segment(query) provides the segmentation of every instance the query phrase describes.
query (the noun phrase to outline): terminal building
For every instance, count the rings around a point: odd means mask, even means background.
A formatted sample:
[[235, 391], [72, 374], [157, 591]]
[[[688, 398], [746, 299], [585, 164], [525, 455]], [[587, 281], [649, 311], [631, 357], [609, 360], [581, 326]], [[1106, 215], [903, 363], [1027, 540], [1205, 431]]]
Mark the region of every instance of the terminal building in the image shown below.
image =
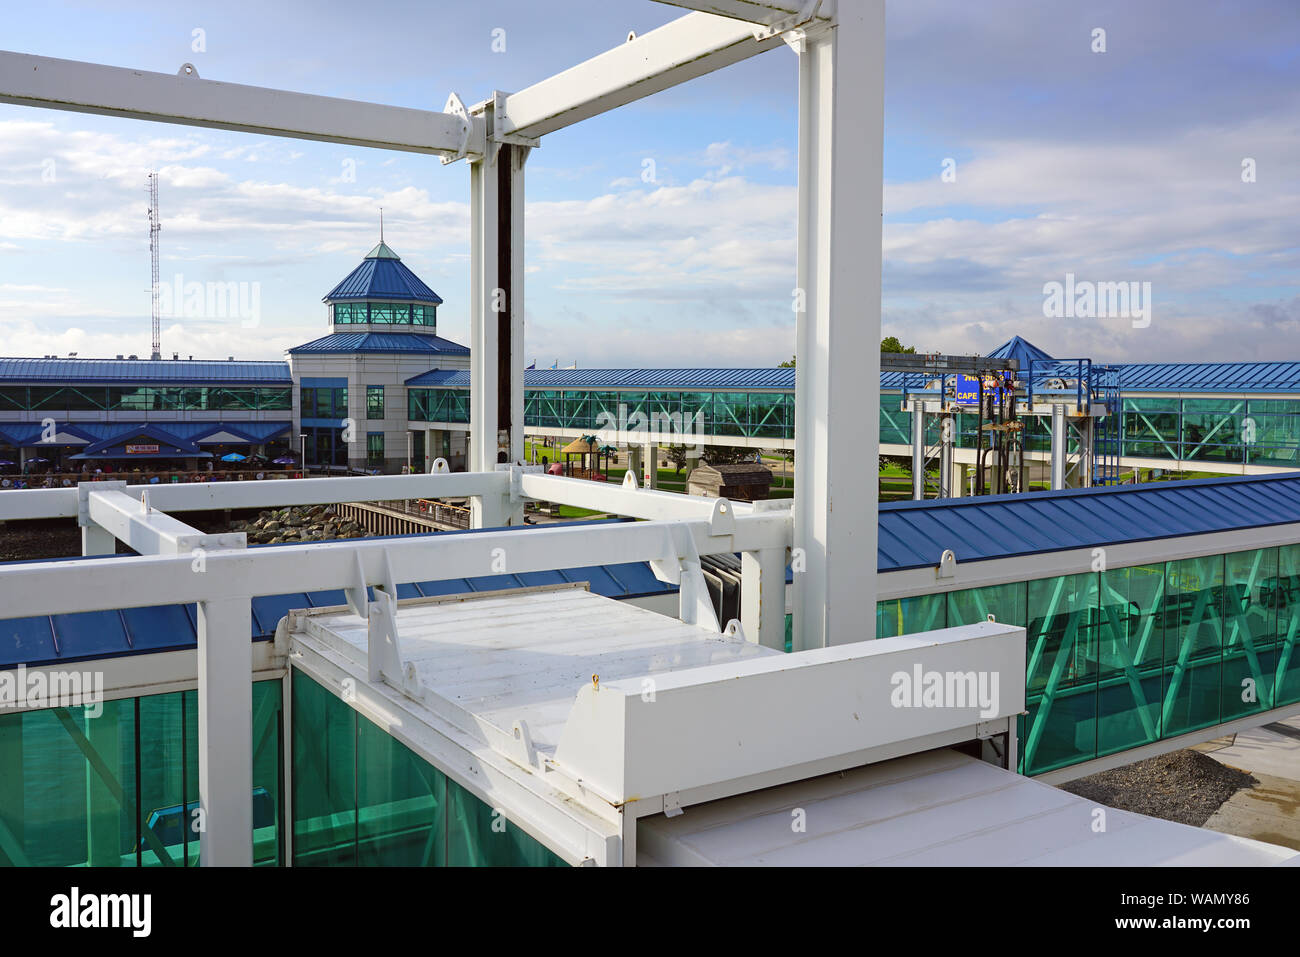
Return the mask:
[[[19, 471], [34, 461], [50, 470], [77, 473], [102, 466], [195, 469], [226, 454], [302, 457], [309, 467], [348, 471], [425, 471], [441, 456], [454, 471], [467, 467], [470, 419], [469, 348], [437, 335], [437, 311], [443, 300], [382, 241], [326, 295], [329, 334], [289, 349], [286, 361], [50, 357], [0, 359], [0, 459]], [[1015, 360], [1032, 394], [1019, 402], [1027, 474], [1048, 478], [1055, 445], [1063, 466], [1053, 487], [1105, 484], [1137, 468], [1244, 475], [1300, 468], [1300, 362], [1094, 364], [1088, 359], [1057, 359], [1017, 336], [989, 353], [990, 358]], [[781, 450], [794, 448], [794, 368], [677, 368], [673, 369], [528, 369], [525, 374], [525, 428], [530, 435], [569, 440], [604, 432], [633, 452], [633, 462], [652, 459], [655, 446], [679, 443]], [[950, 418], [952, 478], [941, 498], [971, 493], [980, 414], [957, 392], [955, 378], [938, 373], [885, 371], [880, 384], [881, 454], [910, 457], [942, 444], [944, 418]]]

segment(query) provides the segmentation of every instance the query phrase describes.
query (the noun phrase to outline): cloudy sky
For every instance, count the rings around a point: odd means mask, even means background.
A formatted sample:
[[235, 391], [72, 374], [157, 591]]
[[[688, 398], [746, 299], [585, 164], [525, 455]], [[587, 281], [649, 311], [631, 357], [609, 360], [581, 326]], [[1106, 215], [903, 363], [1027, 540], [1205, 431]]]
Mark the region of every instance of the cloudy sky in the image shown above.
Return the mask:
[[[893, 0], [887, 33], [884, 331], [928, 351], [985, 352], [1017, 333], [1055, 354], [1111, 360], [1300, 359], [1300, 4], [1295, 0]], [[375, 244], [382, 205], [388, 242], [444, 299], [438, 332], [463, 343], [468, 338], [468, 168], [429, 157], [0, 105], [0, 355], [149, 353], [149, 303], [146, 172], [161, 171], [163, 282], [240, 282], [257, 289], [260, 322], [181, 316], [163, 321], [163, 353], [270, 358], [325, 331], [323, 296]], [[784, 48], [547, 137], [528, 161], [527, 357], [541, 365], [772, 365], [793, 353], [796, 56]], [[439, 110], [452, 90], [469, 103], [530, 84], [682, 13], [648, 0], [367, 0], [42, 1], [0, 0], [0, 49], [174, 73], [187, 60], [205, 78]], [[1070, 273], [1078, 280], [1151, 282], [1151, 321], [1044, 318], [1043, 286]]]

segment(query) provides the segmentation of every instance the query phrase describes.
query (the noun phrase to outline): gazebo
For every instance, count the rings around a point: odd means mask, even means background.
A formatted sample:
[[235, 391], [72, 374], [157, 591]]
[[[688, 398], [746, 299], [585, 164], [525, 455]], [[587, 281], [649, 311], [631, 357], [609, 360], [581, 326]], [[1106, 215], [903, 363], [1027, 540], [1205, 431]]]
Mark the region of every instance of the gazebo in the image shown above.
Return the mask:
[[[607, 472], [601, 470], [600, 459], [604, 455], [607, 470], [612, 447], [599, 445], [595, 436], [582, 436], [562, 448], [561, 453], [565, 458], [565, 472], [568, 476], [598, 480], [607, 480]], [[581, 456], [579, 467], [575, 469], [570, 458], [575, 455]]]

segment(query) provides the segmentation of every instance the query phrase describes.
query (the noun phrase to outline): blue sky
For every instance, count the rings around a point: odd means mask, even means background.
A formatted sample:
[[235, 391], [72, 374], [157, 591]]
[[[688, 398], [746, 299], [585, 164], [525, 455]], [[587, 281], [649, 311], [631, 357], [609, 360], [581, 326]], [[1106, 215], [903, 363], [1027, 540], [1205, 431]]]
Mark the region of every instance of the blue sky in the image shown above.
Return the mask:
[[[1300, 349], [1300, 7], [1294, 0], [1097, 2], [1077, 0], [893, 0], [887, 32], [884, 330], [929, 351], [985, 352], [1017, 333], [1055, 354], [1112, 360], [1295, 359]], [[439, 332], [467, 341], [468, 169], [428, 157], [0, 105], [0, 355], [147, 353], [149, 308], [145, 173], [162, 172], [162, 280], [257, 283], [261, 317], [256, 329], [230, 318], [165, 318], [163, 353], [270, 358], [325, 331], [322, 297], [377, 240], [378, 207], [385, 207], [386, 239], [444, 300]], [[528, 160], [527, 356], [543, 365], [773, 365], [793, 352], [796, 58], [784, 48], [547, 137]], [[207, 78], [438, 110], [452, 90], [472, 104], [495, 89], [516, 90], [682, 14], [650, 0], [481, 0], [474, 4], [442, 2], [67, 2], [5, 3], [0, 48], [172, 73], [188, 60]], [[1045, 319], [1042, 286], [1070, 272], [1080, 279], [1152, 283], [1152, 324], [1140, 329], [1121, 319]], [[1255, 160], [1256, 182], [1242, 183], [1243, 159]], [[1092, 51], [1094, 28], [1106, 30], [1106, 52]], [[505, 30], [505, 52], [492, 52], [494, 29]], [[955, 182], [941, 179], [945, 159], [955, 160]], [[656, 181], [641, 178], [649, 159]]]

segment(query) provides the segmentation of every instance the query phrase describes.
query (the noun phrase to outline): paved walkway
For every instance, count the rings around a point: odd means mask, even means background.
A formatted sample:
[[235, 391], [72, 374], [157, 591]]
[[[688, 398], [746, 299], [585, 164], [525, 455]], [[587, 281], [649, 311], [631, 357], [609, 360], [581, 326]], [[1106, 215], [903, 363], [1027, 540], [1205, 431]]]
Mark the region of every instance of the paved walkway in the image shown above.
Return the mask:
[[1300, 849], [1300, 716], [1202, 744], [1196, 748], [1223, 764], [1251, 773], [1259, 780], [1259, 785], [1239, 791], [1219, 808], [1204, 826], [1210, 829], [1293, 848]]

